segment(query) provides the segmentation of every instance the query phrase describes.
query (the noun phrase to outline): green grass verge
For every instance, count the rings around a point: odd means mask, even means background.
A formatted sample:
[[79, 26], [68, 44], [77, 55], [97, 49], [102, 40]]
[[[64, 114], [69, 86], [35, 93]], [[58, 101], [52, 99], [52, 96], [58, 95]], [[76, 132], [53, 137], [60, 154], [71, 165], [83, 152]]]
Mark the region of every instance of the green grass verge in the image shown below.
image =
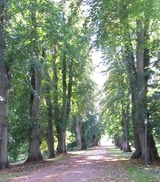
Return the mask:
[[160, 165], [155, 164], [149, 165], [147, 167], [139, 161], [135, 160], [131, 160], [130, 158], [132, 154], [133, 153], [126, 153], [117, 148], [113, 148], [115, 147], [109, 149], [112, 154], [113, 155], [117, 157], [121, 162], [124, 167], [128, 173], [129, 177], [130, 177], [131, 181], [136, 182], [160, 182]]

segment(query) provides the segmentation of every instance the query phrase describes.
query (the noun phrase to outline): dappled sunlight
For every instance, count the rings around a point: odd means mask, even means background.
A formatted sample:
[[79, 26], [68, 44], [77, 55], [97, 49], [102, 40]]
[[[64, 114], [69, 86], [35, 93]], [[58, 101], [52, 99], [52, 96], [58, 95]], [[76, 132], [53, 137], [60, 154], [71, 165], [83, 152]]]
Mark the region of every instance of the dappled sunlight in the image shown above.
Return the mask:
[[118, 159], [111, 157], [97, 156], [89, 156], [91, 157], [87, 157], [87, 159], [92, 160], [97, 160], [110, 161], [118, 161]]
[[95, 160], [99, 160], [105, 158], [102, 156], [89, 156], [91, 157], [87, 157], [87, 159]]
[[76, 151], [75, 150], [74, 155], [68, 155], [71, 157], [66, 158], [64, 157], [63, 156], [61, 160], [54, 161], [42, 169], [34, 170], [28, 174], [24, 176], [13, 179], [12, 182], [17, 182], [15, 181], [22, 182], [28, 181], [33, 182], [41, 181], [60, 182], [83, 182], [100, 181], [102, 177], [104, 180], [101, 181], [103, 181], [111, 181], [112, 177], [116, 176], [123, 177], [128, 180], [128, 177], [124, 171], [118, 159], [115, 154], [113, 155], [112, 151], [109, 150], [113, 148], [109, 146], [107, 147], [102, 146], [98, 147], [94, 147], [84, 151]]

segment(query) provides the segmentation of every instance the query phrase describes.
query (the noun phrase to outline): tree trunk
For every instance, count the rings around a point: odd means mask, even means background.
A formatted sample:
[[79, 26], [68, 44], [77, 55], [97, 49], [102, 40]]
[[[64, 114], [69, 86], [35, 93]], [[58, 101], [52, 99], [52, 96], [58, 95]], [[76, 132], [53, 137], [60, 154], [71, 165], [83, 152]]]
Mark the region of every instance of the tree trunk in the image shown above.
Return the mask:
[[128, 76], [130, 85], [131, 101], [132, 105], [131, 112], [131, 116], [133, 125], [134, 137], [134, 143], [135, 151], [132, 156], [131, 158], [136, 159], [138, 159], [141, 155], [141, 147], [139, 137], [139, 133], [137, 125], [138, 125], [138, 118], [136, 117], [137, 107], [137, 88], [137, 77], [135, 64], [133, 52], [130, 50], [132, 46], [130, 45], [131, 46], [126, 46], [126, 64]]
[[63, 87], [63, 100], [62, 111], [60, 115], [60, 107], [58, 101], [59, 96], [58, 93], [58, 83], [57, 66], [55, 60], [54, 60], [53, 64], [53, 68], [54, 84], [53, 82], [54, 88], [54, 113], [56, 128], [58, 143], [57, 149], [57, 153], [60, 154], [66, 153], [66, 92], [67, 88], [66, 83], [66, 63], [65, 56], [64, 54], [63, 63], [62, 77]]
[[63, 63], [62, 76], [63, 94], [63, 101], [62, 110], [62, 114], [60, 118], [59, 122], [56, 122], [57, 133], [58, 141], [58, 146], [57, 150], [59, 154], [64, 153], [66, 153], [66, 131], [69, 120], [70, 112], [71, 108], [71, 104], [72, 88], [73, 69], [73, 60], [71, 59], [70, 58], [69, 62], [68, 85], [67, 84], [67, 70], [66, 57], [66, 53], [64, 53]]
[[[124, 37], [126, 38], [126, 60], [126, 65], [129, 81], [130, 85], [131, 101], [132, 104], [131, 115], [133, 125], [134, 135], [134, 146], [136, 150], [132, 156], [132, 158], [139, 158], [141, 155], [141, 146], [139, 138], [139, 131], [137, 130], [137, 126], [139, 122], [138, 118], [137, 117], [136, 118], [138, 109], [137, 106], [138, 99], [137, 86], [137, 74], [136, 65], [134, 57], [132, 43], [130, 35], [130, 28], [128, 23], [127, 22], [129, 21], [128, 16], [127, 6], [125, 5], [123, 5], [121, 21], [124, 24], [125, 28], [125, 33]], [[140, 48], [139, 50], [141, 50]], [[124, 21], [125, 20], [127, 21]]]
[[81, 122], [77, 121], [76, 122], [76, 140], [77, 150], [81, 150], [82, 149], [82, 145], [81, 134]]
[[57, 133], [58, 143], [57, 151], [59, 155], [60, 154], [66, 153], [66, 131], [62, 131], [61, 129], [61, 131]]
[[125, 110], [128, 110], [127, 106], [126, 108], [124, 103], [122, 100], [122, 121], [121, 123], [123, 131], [122, 138], [122, 146], [121, 146], [123, 151], [126, 152], [131, 152], [131, 149], [129, 143], [129, 132], [128, 121], [126, 116], [126, 112], [128, 112]]
[[82, 123], [81, 130], [81, 136], [82, 146], [82, 150], [88, 149], [87, 148], [86, 140], [85, 133], [85, 128], [84, 123]]
[[58, 92], [58, 81], [57, 70], [57, 66], [55, 61], [53, 57], [53, 75], [54, 79], [53, 83], [54, 89], [53, 87], [54, 92], [53, 97], [54, 102], [53, 107], [54, 111], [54, 115], [56, 127], [57, 137], [58, 140], [57, 153], [65, 153], [64, 144], [66, 142], [62, 141], [63, 139], [64, 138], [62, 133], [63, 133], [60, 112], [58, 100], [59, 97]]
[[33, 38], [31, 46], [32, 46], [32, 51], [30, 54], [33, 60], [33, 61], [31, 64], [31, 83], [30, 102], [30, 116], [31, 126], [29, 136], [29, 155], [26, 161], [27, 162], [38, 162], [42, 160], [43, 160], [43, 158], [40, 151], [40, 146], [41, 140], [40, 142], [39, 127], [39, 109], [40, 105], [41, 89], [41, 67], [39, 59], [38, 35], [37, 25], [36, 12], [37, 2], [36, 0], [34, 1], [30, 0], [30, 4], [31, 10], [30, 8], [31, 19], [31, 23], [32, 27], [31, 34], [32, 38]]
[[47, 130], [47, 136], [48, 152], [48, 158], [52, 158], [55, 157], [54, 150], [54, 144], [53, 129], [53, 125], [52, 121], [53, 117], [52, 110], [51, 100], [48, 98], [46, 98], [46, 102], [48, 107], [47, 110], [48, 125]]
[[160, 159], [158, 154], [156, 146], [152, 133], [149, 133], [148, 136], [148, 144], [147, 148], [148, 152], [148, 161], [155, 161]]
[[139, 135], [138, 127], [134, 125], [134, 143], [135, 151], [132, 156], [131, 159], [139, 159], [141, 156], [142, 151], [140, 142]]
[[40, 142], [41, 144], [39, 133], [39, 121], [38, 123], [39, 117], [39, 109], [40, 103], [41, 85], [41, 71], [38, 65], [38, 62], [35, 62], [34, 65], [31, 66], [31, 81], [32, 89], [30, 99], [31, 103], [30, 110], [30, 114], [31, 126], [29, 138], [29, 155], [26, 161], [27, 162], [38, 162], [42, 160], [43, 160], [43, 158], [40, 151]]
[[[45, 90], [46, 92], [45, 98], [47, 107], [47, 114], [46, 112], [48, 124], [47, 129], [47, 137], [48, 153], [48, 158], [52, 158], [55, 157], [54, 148], [54, 143], [53, 126], [53, 111], [52, 111], [53, 109], [51, 99], [52, 101], [51, 94], [51, 89], [52, 89], [50, 85], [51, 81], [50, 76], [48, 72], [48, 70], [46, 70], [45, 73], [47, 82]], [[44, 61], [46, 59], [45, 50], [43, 50], [43, 54], [42, 55]]]
[[4, 13], [5, 15], [4, 9], [5, 5], [4, 0], [0, 0], [0, 169], [4, 169], [8, 167], [9, 167], [8, 158], [8, 147], [7, 149], [8, 141], [8, 126], [7, 122], [8, 112], [8, 95], [9, 85], [9, 81], [7, 77], [6, 65], [5, 61], [5, 57], [4, 53], [5, 47], [4, 28], [3, 25]]
[[[147, 116], [148, 118], [147, 101], [147, 87], [149, 75], [146, 74], [146, 71], [149, 65], [150, 60], [149, 55], [149, 50], [146, 48], [144, 48], [144, 44], [146, 47], [146, 45], [149, 38], [147, 31], [149, 30], [145, 27], [145, 30], [143, 30], [143, 26], [140, 21], [137, 21], [137, 30], [138, 28], [137, 35], [137, 51], [136, 55], [137, 65], [137, 90], [138, 94], [137, 105], [138, 127], [139, 137], [141, 148], [141, 157], [139, 158], [144, 159], [145, 157], [145, 127], [144, 120]], [[148, 134], [149, 138], [148, 143], [148, 149], [147, 151], [148, 161], [152, 161], [156, 159], [158, 155], [154, 140], [152, 135], [149, 135], [149, 131], [150, 132], [148, 129]], [[151, 155], [154, 154], [155, 156]]]
[[[64, 51], [63, 57], [62, 74], [62, 86], [63, 90], [62, 95], [63, 93], [62, 111], [61, 116], [59, 121], [57, 122], [56, 123], [57, 135], [58, 141], [57, 152], [60, 154], [66, 153], [66, 124], [67, 120], [66, 116], [67, 102], [67, 80], [66, 82], [67, 72], [66, 58], [66, 54]], [[58, 87], [57, 88], [58, 90]]]

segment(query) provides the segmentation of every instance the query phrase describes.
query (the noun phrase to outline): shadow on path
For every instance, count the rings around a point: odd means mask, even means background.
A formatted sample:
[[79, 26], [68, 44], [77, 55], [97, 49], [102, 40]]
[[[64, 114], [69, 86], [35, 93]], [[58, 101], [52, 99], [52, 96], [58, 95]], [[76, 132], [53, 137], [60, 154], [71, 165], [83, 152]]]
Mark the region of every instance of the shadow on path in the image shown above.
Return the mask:
[[115, 182], [113, 181], [122, 182], [127, 182], [131, 181], [128, 176], [127, 173], [121, 164], [115, 156], [112, 156], [111, 152], [107, 149], [111, 147], [109, 146], [102, 146], [100, 147], [96, 147], [91, 149], [84, 152], [75, 152], [72, 154], [79, 154], [77, 155], [73, 155], [72, 157], [58, 161], [54, 162], [49, 166], [42, 169], [42, 168], [33, 172], [32, 172], [28, 175], [20, 177], [18, 177], [12, 180], [12, 182], [42, 182], [46, 181], [51, 182]]

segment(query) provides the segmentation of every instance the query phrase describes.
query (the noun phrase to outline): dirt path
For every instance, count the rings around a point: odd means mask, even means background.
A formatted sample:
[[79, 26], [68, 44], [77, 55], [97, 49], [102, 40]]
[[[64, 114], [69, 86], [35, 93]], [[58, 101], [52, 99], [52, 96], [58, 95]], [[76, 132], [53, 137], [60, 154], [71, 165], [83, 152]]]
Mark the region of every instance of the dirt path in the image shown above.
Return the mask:
[[26, 176], [20, 177], [13, 180], [11, 181], [14, 182], [117, 182], [130, 182], [129, 178], [126, 172], [121, 164], [117, 159], [116, 157], [112, 156], [110, 152], [107, 150], [107, 146], [105, 147], [98, 147], [91, 150], [89, 150], [81, 154], [73, 156], [73, 157], [54, 162], [53, 164], [47, 167], [38, 170], [33, 172]]

